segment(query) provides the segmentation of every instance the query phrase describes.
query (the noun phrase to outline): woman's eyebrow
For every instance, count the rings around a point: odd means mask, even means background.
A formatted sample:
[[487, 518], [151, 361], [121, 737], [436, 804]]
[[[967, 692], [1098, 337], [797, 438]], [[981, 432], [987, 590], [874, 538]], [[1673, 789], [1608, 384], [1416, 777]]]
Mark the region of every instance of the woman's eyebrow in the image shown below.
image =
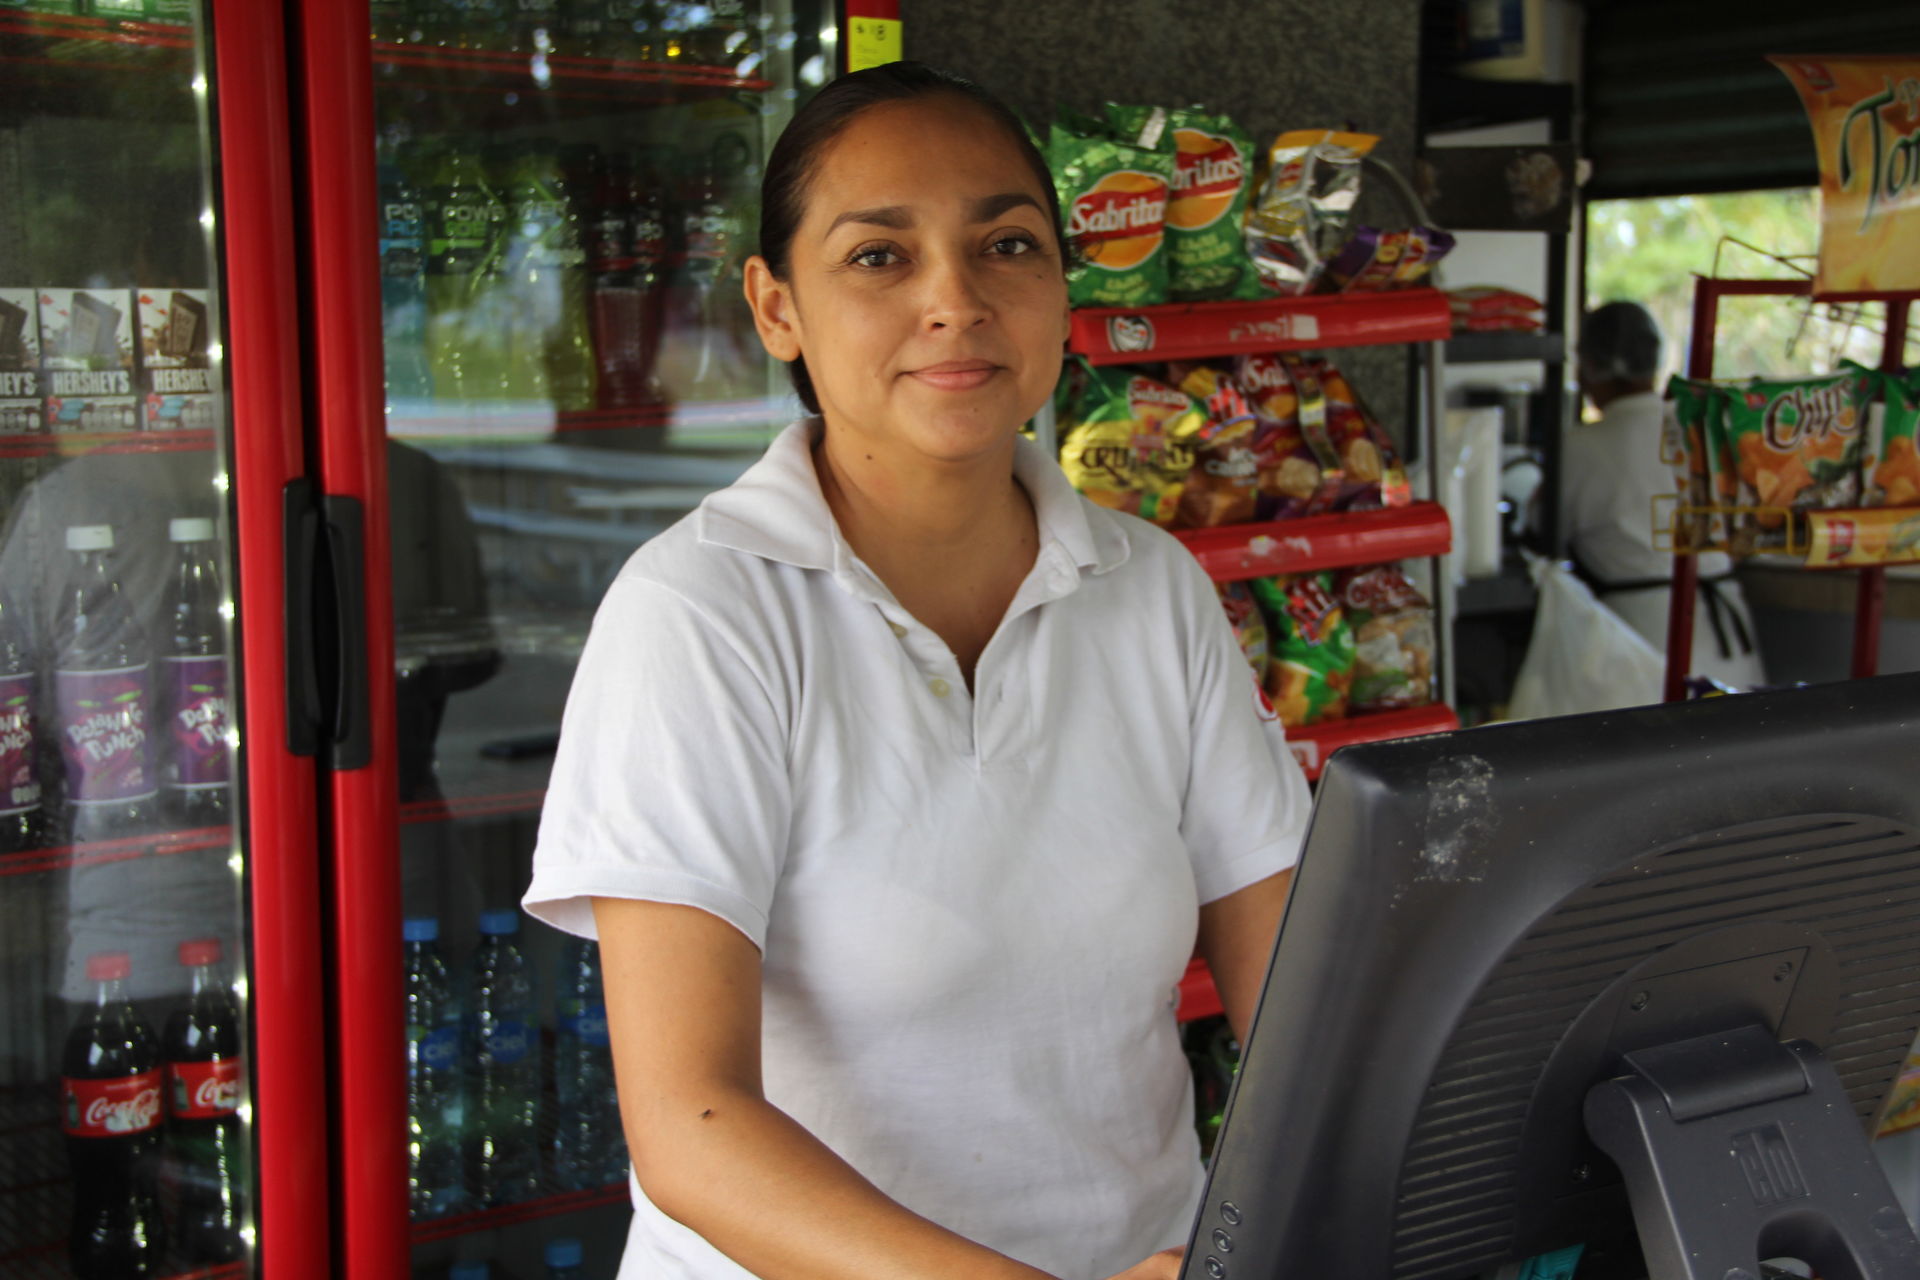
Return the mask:
[[912, 214], [907, 207], [897, 205], [846, 211], [838, 215], [829, 226], [826, 234], [830, 235], [842, 225], [849, 223], [859, 223], [899, 230], [909, 229], [913, 224]]
[[993, 222], [1015, 207], [1027, 206], [1044, 213], [1038, 200], [1024, 192], [1006, 192], [973, 200], [971, 208], [973, 223]]

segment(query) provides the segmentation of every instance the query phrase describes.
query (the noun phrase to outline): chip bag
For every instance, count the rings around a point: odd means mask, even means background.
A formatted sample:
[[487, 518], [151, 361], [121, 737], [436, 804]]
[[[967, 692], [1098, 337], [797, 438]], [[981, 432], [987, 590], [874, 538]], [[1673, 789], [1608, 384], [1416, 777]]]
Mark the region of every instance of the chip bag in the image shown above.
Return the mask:
[[1165, 527], [1173, 522], [1195, 457], [1197, 438], [1207, 421], [1204, 408], [1182, 391], [1132, 370], [1095, 368], [1079, 362], [1061, 385], [1059, 415], [1063, 436], [1061, 464], [1073, 486], [1098, 505], [1134, 514]]
[[1344, 476], [1330, 446], [1321, 453], [1308, 441], [1301, 427], [1298, 392], [1286, 363], [1277, 355], [1241, 356], [1234, 365], [1233, 380], [1248, 397], [1257, 419], [1251, 444], [1256, 470], [1257, 520], [1280, 520], [1332, 510], [1337, 502]]
[[1206, 365], [1188, 371], [1179, 388], [1204, 404], [1207, 420], [1196, 436], [1195, 462], [1184, 487], [1174, 524], [1175, 528], [1202, 528], [1252, 521], [1257, 515], [1258, 473], [1253, 443], [1257, 420], [1244, 395], [1226, 374]]
[[1674, 376], [1667, 383], [1661, 438], [1662, 460], [1673, 468], [1676, 489], [1681, 505], [1694, 510], [1680, 513], [1673, 528], [1676, 548], [1696, 550], [1727, 543], [1727, 517], [1709, 508], [1730, 505], [1738, 498], [1733, 476], [1727, 474], [1725, 492], [1716, 488], [1715, 465], [1723, 438], [1720, 419], [1725, 407], [1726, 389], [1715, 382]]
[[1346, 225], [1359, 194], [1361, 160], [1379, 140], [1372, 135], [1308, 129], [1281, 134], [1269, 150], [1270, 171], [1246, 223], [1246, 245], [1267, 288], [1285, 295], [1299, 295], [1315, 288], [1329, 260], [1346, 239]]
[[1241, 650], [1253, 671], [1257, 682], [1264, 688], [1267, 680], [1270, 662], [1270, 646], [1269, 633], [1259, 605], [1247, 583], [1243, 582], [1216, 583], [1220, 600]]
[[[1177, 301], [1256, 299], [1267, 295], [1247, 250], [1243, 230], [1252, 191], [1254, 152], [1252, 139], [1227, 117], [1189, 108], [1166, 112], [1175, 150], [1171, 193], [1165, 216], [1170, 296]], [[1153, 108], [1107, 105], [1107, 117], [1118, 136], [1137, 138], [1150, 126]]]
[[1764, 508], [1747, 521], [1736, 521], [1732, 542], [1740, 551], [1781, 549], [1787, 545], [1787, 511], [1844, 508], [1859, 504], [1863, 417], [1873, 389], [1870, 375], [1852, 371], [1822, 378], [1787, 381], [1756, 380], [1727, 390], [1724, 429], [1735, 471], [1739, 505]]
[[1904, 377], [1884, 372], [1875, 375], [1880, 384], [1882, 404], [1874, 422], [1870, 456], [1865, 461], [1869, 481], [1865, 497], [1866, 505], [1897, 507], [1920, 506], [1920, 417], [1920, 371], [1912, 371]]
[[[1411, 488], [1391, 438], [1366, 409], [1344, 374], [1322, 357], [1312, 362], [1325, 396], [1325, 433], [1330, 449], [1337, 458], [1342, 477], [1338, 505], [1341, 510], [1363, 510], [1407, 506], [1411, 501]], [[1313, 418], [1304, 391], [1301, 399], [1303, 429], [1311, 435], [1317, 429], [1309, 424]]]
[[1265, 611], [1269, 630], [1271, 657], [1266, 689], [1285, 727], [1300, 727], [1345, 717], [1354, 671], [1355, 649], [1353, 634], [1335, 591], [1333, 574], [1324, 572], [1285, 578], [1256, 579], [1249, 585]]
[[1141, 307], [1166, 301], [1168, 293], [1168, 255], [1165, 245], [1166, 212], [1174, 169], [1172, 138], [1165, 135], [1163, 111], [1160, 133], [1149, 130], [1128, 142], [1106, 132], [1103, 125], [1066, 114], [1052, 128], [1047, 154], [1069, 238], [1081, 259], [1069, 272], [1069, 300], [1075, 306]]
[[1336, 578], [1338, 596], [1355, 637], [1355, 657], [1349, 707], [1355, 712], [1424, 706], [1434, 700], [1434, 633], [1431, 607], [1397, 564], [1345, 570]]

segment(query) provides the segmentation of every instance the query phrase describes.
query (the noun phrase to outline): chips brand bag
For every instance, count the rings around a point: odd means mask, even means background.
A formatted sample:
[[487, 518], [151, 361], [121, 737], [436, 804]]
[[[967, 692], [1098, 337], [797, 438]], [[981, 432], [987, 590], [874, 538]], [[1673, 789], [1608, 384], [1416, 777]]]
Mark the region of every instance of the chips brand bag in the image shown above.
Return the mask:
[[1264, 689], [1268, 677], [1270, 658], [1269, 633], [1259, 605], [1246, 582], [1229, 582], [1216, 584], [1222, 605], [1241, 649], [1253, 671], [1256, 679]]
[[1197, 436], [1206, 423], [1205, 409], [1182, 391], [1130, 370], [1095, 368], [1081, 364], [1063, 385], [1061, 465], [1076, 488], [1098, 505], [1135, 514], [1166, 527], [1173, 521], [1195, 456]]
[[1268, 696], [1286, 727], [1301, 727], [1345, 716], [1354, 672], [1354, 637], [1334, 589], [1333, 574], [1323, 572], [1288, 578], [1256, 579], [1250, 586], [1267, 614], [1271, 655], [1267, 686]]
[[[1341, 510], [1368, 510], [1409, 505], [1412, 491], [1392, 440], [1368, 412], [1343, 374], [1322, 357], [1312, 362], [1325, 395], [1325, 433], [1329, 448], [1339, 461], [1342, 483], [1338, 501]], [[1303, 426], [1310, 421], [1303, 395]]]
[[1874, 421], [1870, 455], [1864, 462], [1869, 481], [1865, 498], [1866, 505], [1897, 507], [1920, 506], [1920, 417], [1920, 369], [1903, 377], [1887, 373], [1875, 374], [1881, 389], [1882, 404]]
[[1725, 493], [1716, 490], [1713, 468], [1717, 448], [1722, 439], [1718, 418], [1725, 408], [1725, 389], [1712, 381], [1689, 379], [1676, 375], [1670, 378], [1666, 390], [1667, 407], [1662, 420], [1662, 460], [1674, 469], [1676, 491], [1682, 506], [1696, 509], [1680, 513], [1673, 528], [1677, 548], [1695, 550], [1727, 543], [1727, 517], [1706, 509], [1718, 505], [1730, 505], [1738, 495], [1730, 476]]
[[1328, 261], [1346, 239], [1346, 225], [1359, 194], [1361, 160], [1379, 140], [1372, 135], [1309, 129], [1281, 134], [1269, 150], [1270, 172], [1246, 223], [1246, 243], [1266, 287], [1287, 296], [1307, 293], [1318, 283]]
[[1070, 116], [1054, 126], [1050, 136], [1049, 159], [1068, 236], [1082, 261], [1069, 272], [1069, 300], [1075, 306], [1141, 307], [1166, 301], [1168, 286], [1168, 255], [1165, 248], [1165, 221], [1173, 167], [1171, 138], [1157, 139], [1141, 147], [1100, 132], [1084, 132], [1096, 125]]
[[[1170, 296], [1176, 300], [1256, 299], [1266, 295], [1247, 250], [1243, 230], [1251, 195], [1254, 158], [1253, 141], [1227, 117], [1189, 108], [1165, 113], [1175, 148], [1170, 200], [1165, 214]], [[1106, 112], [1118, 136], [1137, 139], [1151, 126], [1153, 108], [1109, 105]]]
[[1858, 505], [1860, 494], [1860, 469], [1863, 417], [1873, 388], [1870, 376], [1856, 371], [1827, 377], [1792, 381], [1757, 380], [1728, 390], [1723, 424], [1736, 476], [1739, 505], [1759, 507], [1750, 529], [1738, 525], [1734, 531], [1737, 550], [1779, 549], [1787, 544], [1787, 510], [1835, 509]]
[[1189, 371], [1179, 388], [1204, 404], [1207, 420], [1196, 436], [1195, 462], [1182, 493], [1174, 528], [1200, 528], [1247, 522], [1257, 515], [1258, 471], [1253, 445], [1257, 419], [1243, 394], [1226, 374], [1204, 365]]
[[1286, 364], [1277, 355], [1242, 356], [1236, 361], [1233, 378], [1251, 403], [1257, 418], [1252, 443], [1256, 472], [1258, 520], [1286, 519], [1331, 510], [1337, 500], [1342, 478], [1336, 465], [1329, 475], [1330, 456], [1322, 457], [1308, 442], [1301, 429], [1298, 393]]
[[1337, 578], [1337, 592], [1355, 636], [1355, 659], [1349, 706], [1355, 711], [1395, 709], [1427, 705], [1434, 699], [1433, 663], [1434, 637], [1431, 607], [1397, 564], [1346, 570]]

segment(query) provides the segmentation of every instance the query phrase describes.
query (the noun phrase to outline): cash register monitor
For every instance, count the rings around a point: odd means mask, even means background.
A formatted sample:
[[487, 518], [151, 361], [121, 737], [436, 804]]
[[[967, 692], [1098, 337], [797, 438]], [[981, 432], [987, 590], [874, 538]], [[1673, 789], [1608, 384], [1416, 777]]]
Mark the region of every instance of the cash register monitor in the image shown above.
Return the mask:
[[1586, 1248], [1579, 1276], [1757, 1279], [1764, 1259], [1797, 1258], [1827, 1280], [1920, 1276], [1920, 1251], [1868, 1143], [1920, 1023], [1920, 675], [1485, 728], [1343, 750], [1328, 767], [1183, 1266], [1183, 1280], [1455, 1280], [1575, 1244]]

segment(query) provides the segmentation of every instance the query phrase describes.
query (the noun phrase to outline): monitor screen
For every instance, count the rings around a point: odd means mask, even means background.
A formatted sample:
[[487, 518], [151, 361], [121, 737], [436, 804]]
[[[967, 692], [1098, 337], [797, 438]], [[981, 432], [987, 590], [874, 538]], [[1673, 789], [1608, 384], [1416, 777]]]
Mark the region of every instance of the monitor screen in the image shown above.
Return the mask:
[[[1831, 1066], [1839, 1146], [1862, 1151], [1920, 1023], [1920, 675], [1514, 724], [1345, 749], [1329, 763], [1183, 1269], [1185, 1278], [1317, 1277], [1455, 1280], [1566, 1246], [1585, 1245], [1584, 1276], [1645, 1274], [1622, 1168], [1591, 1140], [1583, 1115], [1596, 1086], [1630, 1073], [1743, 1072], [1756, 1053], [1790, 1076], [1801, 1061]], [[1900, 1234], [1883, 1215], [1875, 1225], [1901, 1249]]]

